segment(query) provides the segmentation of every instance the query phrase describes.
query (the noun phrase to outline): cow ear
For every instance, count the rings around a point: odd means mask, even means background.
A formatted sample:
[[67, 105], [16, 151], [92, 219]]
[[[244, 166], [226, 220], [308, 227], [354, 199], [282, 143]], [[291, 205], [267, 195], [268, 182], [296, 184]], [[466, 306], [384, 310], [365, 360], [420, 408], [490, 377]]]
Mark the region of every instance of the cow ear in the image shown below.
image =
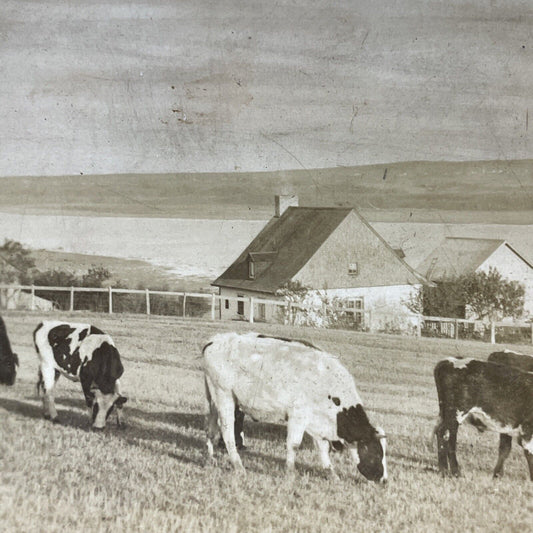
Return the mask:
[[127, 401], [127, 397], [123, 396], [119, 396], [115, 402], [116, 407], [118, 408], [122, 408], [122, 407]]

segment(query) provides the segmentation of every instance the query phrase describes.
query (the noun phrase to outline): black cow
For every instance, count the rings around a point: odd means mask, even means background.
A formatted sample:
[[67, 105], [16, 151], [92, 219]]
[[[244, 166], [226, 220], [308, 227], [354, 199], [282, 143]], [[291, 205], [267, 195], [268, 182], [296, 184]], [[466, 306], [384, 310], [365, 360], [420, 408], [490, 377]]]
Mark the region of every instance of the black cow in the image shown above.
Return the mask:
[[[94, 429], [104, 429], [107, 418], [114, 408], [120, 409], [128, 399], [120, 394], [120, 378], [124, 371], [119, 354], [110, 336], [97, 328], [88, 324], [79, 324], [56, 321], [45, 321], [38, 325], [34, 333], [34, 342], [40, 360], [39, 377], [37, 385], [38, 390], [43, 389], [44, 393], [43, 399], [44, 417], [57, 421], [57, 412], [55, 408], [53, 393], [55, 384], [60, 375], [81, 383], [87, 405], [92, 411], [92, 423]], [[117, 410], [117, 422], [120, 426], [120, 411]]]
[[506, 350], [502, 352], [494, 352], [489, 355], [488, 360], [490, 362], [514, 367], [526, 372], [533, 372], [533, 356], [519, 353], [510, 350]]
[[14, 384], [16, 376], [17, 368], [19, 364], [18, 355], [12, 351], [5, 324], [1, 316], [0, 318], [0, 384], [4, 384], [10, 386]]
[[531, 479], [533, 482], [533, 375], [509, 366], [471, 359], [458, 359], [450, 357], [439, 362], [433, 370], [438, 394], [440, 415], [439, 422], [435, 430], [437, 436], [439, 469], [444, 475], [450, 466], [451, 474], [459, 477], [460, 471], [456, 455], [456, 446], [458, 426], [465, 421], [471, 423], [480, 431], [489, 430], [497, 432], [506, 437], [500, 442], [499, 455], [494, 471], [494, 478], [502, 475], [504, 462], [511, 450], [511, 439], [514, 435], [523, 449], [527, 460]]

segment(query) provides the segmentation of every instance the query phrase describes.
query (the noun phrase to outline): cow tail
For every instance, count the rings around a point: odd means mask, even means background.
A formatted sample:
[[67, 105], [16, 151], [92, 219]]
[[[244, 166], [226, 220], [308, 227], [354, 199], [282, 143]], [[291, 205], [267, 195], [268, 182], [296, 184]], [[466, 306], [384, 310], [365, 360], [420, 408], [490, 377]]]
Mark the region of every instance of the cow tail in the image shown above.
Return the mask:
[[[38, 397], [42, 391], [44, 391], [44, 384], [42, 372], [39, 366], [38, 379], [36, 385], [36, 393]], [[40, 322], [33, 332], [33, 341], [36, 352], [40, 357], [40, 351], [38, 345], [36, 341], [36, 335], [39, 330], [43, 327], [43, 322]]]
[[33, 338], [34, 346], [38, 354], [40, 354], [40, 352], [38, 346], [36, 342], [36, 335], [40, 328], [41, 329], [43, 327], [43, 323], [41, 322], [40, 322], [33, 332]]

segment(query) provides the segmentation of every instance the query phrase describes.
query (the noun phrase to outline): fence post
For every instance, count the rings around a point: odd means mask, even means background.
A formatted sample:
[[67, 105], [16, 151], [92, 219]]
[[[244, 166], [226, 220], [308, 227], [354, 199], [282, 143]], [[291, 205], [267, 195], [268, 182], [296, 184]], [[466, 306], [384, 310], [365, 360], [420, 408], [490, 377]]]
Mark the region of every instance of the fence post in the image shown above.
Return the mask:
[[70, 311], [72, 312], [74, 309], [74, 289], [71, 285], [70, 292]]
[[490, 339], [491, 344], [495, 344], [495, 326], [494, 322], [491, 322], [491, 341]]
[[250, 309], [249, 318], [249, 322], [252, 323], [254, 322], [254, 299], [251, 295], [250, 300]]
[[110, 285], [108, 288], [108, 310], [109, 314], [111, 314], [113, 313], [112, 304], [112, 288]]
[[146, 303], [146, 314], [149, 315], [150, 315], [150, 300], [149, 289], [145, 289]]
[[211, 320], [215, 321], [215, 314], [216, 298], [214, 293], [212, 294], [211, 309]]
[[184, 291], [183, 296], [183, 300], [182, 315], [184, 319], [186, 315], [186, 297], [187, 295]]
[[[35, 288], [33, 284], [32, 283], [31, 290], [31, 310], [34, 311], [35, 309]], [[532, 325], [533, 327], [533, 324]]]
[[458, 340], [459, 338], [459, 323], [457, 319], [456, 318], [454, 322], [455, 328], [455, 339]]
[[533, 321], [531, 324], [531, 342], [533, 345]]

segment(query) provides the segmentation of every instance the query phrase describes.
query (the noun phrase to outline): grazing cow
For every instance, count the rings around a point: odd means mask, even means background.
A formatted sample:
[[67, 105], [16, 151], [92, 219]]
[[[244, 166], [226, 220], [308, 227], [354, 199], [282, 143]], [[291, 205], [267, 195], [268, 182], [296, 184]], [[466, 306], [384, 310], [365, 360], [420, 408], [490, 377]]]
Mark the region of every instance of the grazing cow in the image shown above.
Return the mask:
[[107, 418], [116, 407], [117, 422], [120, 426], [120, 410], [128, 398], [121, 395], [119, 379], [124, 372], [119, 353], [110, 337], [97, 328], [88, 324], [81, 324], [56, 321], [44, 321], [34, 330], [34, 342], [40, 360], [38, 390], [42, 388], [44, 392], [43, 401], [44, 417], [57, 421], [57, 412], [55, 408], [53, 394], [56, 381], [61, 374], [74, 381], [80, 381], [87, 405], [92, 411], [92, 425], [94, 429], [104, 429]]
[[12, 351], [5, 324], [1, 316], [0, 318], [0, 384], [13, 385], [16, 377], [17, 367], [19, 364], [18, 355]]
[[514, 367], [526, 372], [533, 372], [533, 356], [519, 353], [509, 350], [505, 350], [502, 352], [494, 352], [489, 355], [488, 360], [490, 362]]
[[514, 435], [523, 449], [527, 460], [531, 478], [533, 482], [533, 374], [527, 373], [512, 367], [471, 359], [459, 359], [451, 357], [439, 362], [433, 370], [438, 394], [440, 415], [438, 424], [435, 430], [437, 436], [439, 469], [444, 475], [450, 466], [452, 475], [459, 476], [460, 471], [456, 455], [456, 445], [458, 426], [465, 421], [471, 423], [480, 431], [489, 430], [497, 432], [507, 437], [500, 441], [499, 456], [493, 473], [494, 477], [500, 477], [503, 472], [503, 465], [511, 450], [511, 440]]
[[305, 431], [311, 436], [319, 453], [323, 467], [335, 476], [329, 456], [330, 446], [348, 448], [359, 471], [369, 480], [383, 482], [387, 481], [386, 440], [383, 431], [372, 427], [364, 410], [352, 376], [341, 364], [337, 358], [304, 341], [277, 338], [251, 333], [240, 335], [233, 332], [215, 335], [204, 348], [206, 393], [209, 405], [207, 423], [207, 444], [209, 456], [213, 457], [213, 443], [219, 432], [219, 425], [231, 462], [235, 469], [244, 471], [235, 443], [234, 426], [235, 407], [255, 419], [267, 416], [287, 421], [287, 470], [294, 471], [295, 451], [300, 445]]

